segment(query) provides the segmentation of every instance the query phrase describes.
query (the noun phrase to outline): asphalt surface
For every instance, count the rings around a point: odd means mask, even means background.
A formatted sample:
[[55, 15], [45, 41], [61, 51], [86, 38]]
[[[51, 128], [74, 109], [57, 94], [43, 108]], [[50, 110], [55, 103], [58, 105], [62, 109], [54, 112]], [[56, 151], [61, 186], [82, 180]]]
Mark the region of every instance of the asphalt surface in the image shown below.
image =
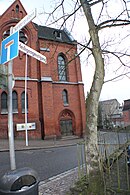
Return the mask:
[[[65, 172], [56, 176], [40, 182], [39, 187], [39, 195], [65, 195], [66, 193], [69, 189], [74, 183], [78, 177], [78, 170], [74, 169], [73, 170], [69, 170], [69, 172]], [[42, 140], [36, 141], [29, 141], [29, 145], [27, 148], [25, 145], [25, 141], [17, 140], [15, 140], [15, 150], [18, 152], [23, 152], [28, 154], [29, 157], [29, 152], [31, 155], [31, 151], [38, 149], [46, 149], [48, 154], [50, 153], [51, 155], [51, 149], [56, 148], [58, 149], [62, 146], [75, 146], [83, 141], [83, 139], [70, 139], [68, 140], [51, 140], [47, 141]], [[118, 135], [113, 132], [109, 134], [103, 133], [104, 134], [99, 141], [100, 144], [104, 143], [104, 140], [106, 144], [110, 145], [113, 143], [112, 139], [113, 140], [115, 145], [119, 145], [129, 140], [130, 136], [129, 136], [124, 133], [118, 134]], [[120, 187], [125, 188], [126, 188], [127, 191], [129, 186], [128, 181], [126, 181], [125, 179], [129, 180], [128, 179], [126, 174], [124, 174], [127, 171], [127, 167], [125, 172], [124, 168], [126, 165], [124, 159], [122, 155], [121, 162], [120, 173], [123, 173], [124, 175], [125, 176], [120, 175], [120, 182], [122, 183]], [[0, 151], [9, 151], [8, 142], [8, 140], [0, 140]], [[118, 181], [117, 174], [118, 174], [117, 167], [112, 167], [115, 169], [110, 173], [112, 173], [111, 177], [115, 178], [117, 182]], [[112, 187], [117, 188], [119, 184], [114, 182], [114, 179], [113, 182], [111, 182], [115, 185], [110, 187], [114, 188]], [[129, 169], [128, 171], [128, 176], [129, 174]], [[1, 160], [1, 156], [2, 152], [0, 155]], [[116, 136], [114, 139], [114, 135]], [[125, 181], [125, 183], [124, 184], [124, 179]]]
[[[33, 168], [37, 171], [40, 176], [40, 180], [43, 180], [53, 176], [57, 174], [59, 174], [65, 171], [73, 168], [77, 166], [78, 163], [77, 158], [77, 144], [83, 141], [82, 139], [74, 139], [74, 137], [70, 137], [69, 139], [53, 140], [29, 140], [29, 146], [26, 146], [24, 140], [15, 140], [15, 154], [16, 168], [18, 168], [28, 166]], [[1, 138], [0, 143], [0, 175], [9, 170], [10, 170], [10, 159], [9, 148], [9, 144], [8, 140], [2, 140]]]
[[[37, 171], [41, 181], [45, 180], [53, 176], [57, 175], [74, 168], [78, 166], [78, 162], [77, 147], [76, 145], [72, 145], [74, 146], [69, 146], [54, 148], [31, 150], [25, 150], [17, 151], [15, 152], [16, 160], [16, 168], [18, 168], [29, 167]], [[10, 165], [9, 152], [7, 151], [5, 152], [1, 152], [0, 157], [0, 177], [6, 172], [10, 170]]]

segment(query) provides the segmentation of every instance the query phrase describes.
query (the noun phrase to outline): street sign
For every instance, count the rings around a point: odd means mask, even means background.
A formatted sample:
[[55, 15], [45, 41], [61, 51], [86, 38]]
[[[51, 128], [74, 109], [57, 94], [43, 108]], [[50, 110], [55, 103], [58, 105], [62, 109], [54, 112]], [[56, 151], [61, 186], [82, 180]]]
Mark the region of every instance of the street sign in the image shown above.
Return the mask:
[[42, 62], [46, 64], [47, 63], [46, 58], [46, 57], [33, 49], [29, 47], [21, 42], [19, 42], [19, 50], [20, 50], [25, 53], [33, 57]]
[[21, 131], [26, 130], [26, 126], [27, 124], [27, 129], [30, 130], [35, 130], [36, 128], [36, 123], [35, 122], [33, 123], [29, 123], [25, 124], [25, 123], [15, 125], [17, 126], [17, 131]]
[[17, 23], [15, 27], [13, 27], [13, 32], [19, 31], [21, 29], [26, 25], [33, 19], [36, 17], [36, 9], [33, 10], [33, 11], [28, 14], [18, 23]]
[[4, 64], [9, 61], [17, 57], [18, 55], [18, 48], [19, 38], [19, 34], [20, 33], [16, 32], [15, 33], [11, 35], [2, 41], [1, 48], [1, 64]]

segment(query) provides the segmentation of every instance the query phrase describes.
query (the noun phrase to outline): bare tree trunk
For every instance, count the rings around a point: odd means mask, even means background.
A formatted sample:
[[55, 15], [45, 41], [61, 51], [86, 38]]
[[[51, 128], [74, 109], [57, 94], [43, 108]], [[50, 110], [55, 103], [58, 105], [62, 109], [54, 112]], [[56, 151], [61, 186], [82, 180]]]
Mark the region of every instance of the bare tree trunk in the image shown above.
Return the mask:
[[[90, 93], [87, 99], [87, 113], [86, 124], [85, 141], [86, 157], [87, 173], [89, 180], [90, 192], [88, 192], [89, 194], [98, 195], [104, 195], [103, 182], [103, 178], [101, 174], [100, 160], [98, 150], [97, 129], [98, 106], [99, 99], [104, 79], [104, 61], [102, 57], [102, 53], [101, 49], [98, 35], [98, 31], [95, 24], [94, 23], [93, 17], [91, 12], [91, 8], [87, 0], [80, 0], [83, 9], [88, 23], [90, 36], [92, 43], [92, 52], [95, 62], [95, 71], [92, 86], [91, 85]], [[98, 192], [96, 188], [98, 188]]]

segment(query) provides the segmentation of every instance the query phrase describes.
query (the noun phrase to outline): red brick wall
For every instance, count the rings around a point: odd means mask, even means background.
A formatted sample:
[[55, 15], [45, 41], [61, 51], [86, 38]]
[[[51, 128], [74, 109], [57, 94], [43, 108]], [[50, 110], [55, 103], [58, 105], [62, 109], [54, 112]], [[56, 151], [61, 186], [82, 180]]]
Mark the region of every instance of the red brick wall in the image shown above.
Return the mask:
[[123, 113], [124, 126], [126, 126], [130, 125], [130, 99], [126, 100], [124, 100]]
[[[68, 112], [72, 113], [73, 122], [74, 134], [80, 136], [83, 132], [85, 128], [86, 115], [85, 112], [85, 104], [84, 91], [82, 81], [80, 62], [79, 58], [76, 58], [75, 57], [77, 52], [76, 45], [57, 42], [46, 40], [38, 39], [37, 31], [32, 23], [29, 23], [24, 30], [28, 37], [28, 41], [27, 45], [39, 52], [41, 47], [45, 47], [50, 49], [50, 52], [41, 52], [41, 54], [45, 55], [47, 59], [47, 64], [38, 61], [34, 58], [28, 56], [28, 75], [29, 79], [27, 84], [28, 100], [28, 122], [36, 122], [36, 130], [28, 131], [29, 137], [34, 138], [40, 139], [44, 134], [45, 138], [55, 136], [61, 136], [59, 120], [60, 120], [60, 115], [64, 110], [68, 110]], [[21, 95], [24, 90], [24, 81], [25, 71], [26, 55], [20, 51], [18, 57], [13, 60], [13, 72], [15, 79], [15, 85], [13, 90], [17, 91], [18, 97], [18, 113], [13, 115], [14, 127], [14, 134], [16, 138], [25, 137], [25, 131], [18, 132], [16, 129], [16, 123], [24, 123], [25, 119], [24, 120], [25, 115], [22, 113], [21, 102]], [[10, 26], [15, 25], [19, 20], [13, 19], [14, 15], [14, 11], [16, 4], [19, 4], [19, 9], [22, 10], [21, 14], [24, 14], [16, 17], [20, 18], [25, 16], [26, 12], [18, 0], [12, 4], [12, 6], [0, 17], [0, 40], [2, 40], [2, 36], [3, 32], [7, 30]], [[58, 74], [57, 59], [59, 53], [63, 53], [67, 58], [68, 62], [73, 58], [75, 59], [70, 62], [68, 66], [68, 82], [64, 83], [59, 82], [58, 78]], [[8, 114], [3, 115], [0, 110], [0, 138], [7, 137]], [[62, 92], [65, 88], [68, 93], [68, 98], [69, 104], [66, 106], [63, 105]], [[50, 80], [48, 81], [44, 78], [49, 78]], [[2, 92], [0, 88], [0, 96]]]
[[124, 126], [126, 126], [130, 125], [130, 110], [125, 110], [127, 111], [123, 111], [123, 114]]

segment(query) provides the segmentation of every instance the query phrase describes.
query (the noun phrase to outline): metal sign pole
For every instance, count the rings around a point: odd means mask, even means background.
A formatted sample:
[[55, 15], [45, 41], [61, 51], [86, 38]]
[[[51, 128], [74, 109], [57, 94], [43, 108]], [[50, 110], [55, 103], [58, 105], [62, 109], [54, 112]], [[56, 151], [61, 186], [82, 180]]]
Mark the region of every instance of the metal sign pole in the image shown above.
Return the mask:
[[[14, 138], [13, 125], [13, 121], [12, 106], [12, 76], [13, 78], [12, 72], [13, 60], [12, 60], [8, 62], [8, 130], [9, 144], [10, 158], [11, 170], [17, 169], [16, 168], [15, 157], [14, 142]], [[10, 30], [10, 34], [12, 34], [12, 27]]]
[[26, 58], [25, 71], [25, 126], [26, 140], [26, 146], [28, 146], [28, 135], [27, 122], [27, 64], [28, 60], [27, 62], [28, 56], [26, 53]]

